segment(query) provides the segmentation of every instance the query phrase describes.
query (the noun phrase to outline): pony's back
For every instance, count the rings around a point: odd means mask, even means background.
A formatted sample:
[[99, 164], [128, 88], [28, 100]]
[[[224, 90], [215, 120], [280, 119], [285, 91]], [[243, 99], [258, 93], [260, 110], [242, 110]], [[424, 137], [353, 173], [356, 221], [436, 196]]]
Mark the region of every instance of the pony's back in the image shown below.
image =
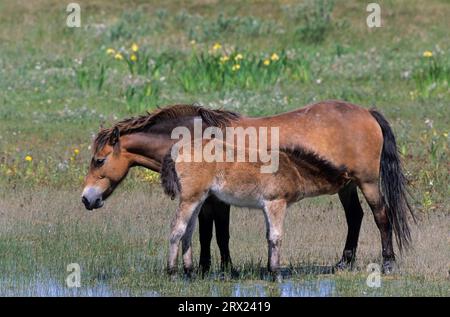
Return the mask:
[[[261, 153], [256, 149], [252, 149], [235, 146], [217, 139], [200, 139], [202, 147], [196, 147], [194, 142], [178, 143], [176, 148], [167, 153], [162, 163], [161, 175], [162, 185], [166, 194], [173, 199], [183, 191], [185, 197], [196, 196], [203, 192], [209, 191], [219, 197], [229, 197], [230, 201], [224, 198], [225, 202], [235, 205], [242, 205], [236, 201], [245, 201], [254, 206], [259, 205], [254, 201], [264, 199], [286, 199], [291, 201], [299, 197], [300, 177], [297, 169], [286, 153], [273, 150], [266, 151], [266, 155], [276, 156], [276, 168], [270, 172], [264, 172], [264, 168], [272, 164], [261, 160]], [[256, 161], [249, 160], [256, 153]], [[244, 161], [237, 160], [241, 154]], [[224, 156], [214, 157], [218, 153]], [[213, 155], [206, 159], [205, 155]]]

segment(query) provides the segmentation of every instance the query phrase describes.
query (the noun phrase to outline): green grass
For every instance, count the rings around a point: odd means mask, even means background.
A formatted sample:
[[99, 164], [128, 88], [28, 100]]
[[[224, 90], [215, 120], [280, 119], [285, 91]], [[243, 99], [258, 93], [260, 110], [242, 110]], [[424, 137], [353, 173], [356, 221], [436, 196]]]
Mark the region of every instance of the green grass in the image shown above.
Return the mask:
[[[195, 295], [230, 294], [236, 281], [219, 282], [215, 280], [170, 283], [163, 275], [167, 242], [166, 232], [173, 205], [161, 207], [168, 216], [159, 220], [157, 228], [144, 210], [119, 193], [112, 211], [121, 213], [111, 220], [104, 211], [93, 215], [84, 213], [78, 197], [90, 157], [91, 142], [100, 125], [108, 125], [120, 118], [151, 110], [159, 105], [198, 102], [209, 107], [222, 107], [255, 116], [275, 114], [325, 99], [342, 99], [368, 107], [375, 106], [381, 109], [393, 126], [410, 183], [415, 208], [421, 216], [418, 240], [426, 236], [428, 244], [438, 244], [443, 251], [430, 250], [426, 261], [409, 258], [406, 271], [374, 293], [364, 287], [364, 272], [332, 277], [302, 276], [299, 281], [321, 279], [337, 281], [335, 295], [448, 295], [448, 245], [440, 245], [448, 236], [443, 228], [432, 234], [450, 215], [450, 179], [448, 169], [450, 120], [449, 114], [449, 86], [450, 52], [447, 19], [450, 7], [446, 1], [381, 1], [383, 28], [367, 29], [364, 1], [282, 1], [247, 2], [229, 1], [218, 6], [194, 0], [181, 7], [174, 1], [157, 2], [81, 1], [83, 27], [71, 30], [65, 26], [65, 4], [55, 0], [41, 1], [4, 1], [0, 3], [0, 251], [2, 276], [17, 294], [41, 279], [63, 280], [65, 265], [74, 258], [82, 264], [88, 286], [100, 281], [116, 289], [136, 293], [153, 290], [162, 295]], [[345, 227], [339, 227], [340, 236], [322, 247], [315, 244], [300, 252], [305, 243], [296, 231], [285, 239], [298, 242], [285, 245], [288, 263], [299, 265], [333, 263], [341, 251]], [[232, 250], [255, 250], [243, 255], [236, 251], [234, 258], [245, 274], [242, 283], [249, 284], [259, 279], [259, 264], [265, 262], [264, 241], [257, 233], [242, 237], [237, 229], [232, 234]], [[121, 192], [136, 195], [158, 177], [141, 170], [134, 170]], [[377, 259], [379, 252], [376, 228], [367, 230], [377, 242], [374, 251], [367, 245], [360, 260]], [[143, 228], [123, 210], [141, 210], [148, 226]], [[168, 200], [156, 189], [157, 194], [145, 205], [152, 209]], [[268, 294], [278, 295], [279, 287], [261, 280]], [[236, 211], [232, 216], [252, 225]], [[431, 269], [424, 269], [434, 257], [438, 257]], [[1, 281], [0, 294], [10, 294]], [[131, 47], [134, 42], [140, 47], [135, 53]], [[425, 58], [424, 51], [431, 51], [433, 56]], [[119, 52], [122, 60], [114, 58]]]

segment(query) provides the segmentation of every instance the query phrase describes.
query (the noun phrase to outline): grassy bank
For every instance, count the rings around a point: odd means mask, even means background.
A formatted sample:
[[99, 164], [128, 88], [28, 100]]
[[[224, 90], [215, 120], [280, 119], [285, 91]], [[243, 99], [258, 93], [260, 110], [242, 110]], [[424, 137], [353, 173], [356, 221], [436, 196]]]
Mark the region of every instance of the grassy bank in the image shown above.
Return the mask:
[[[448, 242], [445, 238], [449, 225], [449, 218], [443, 215], [433, 214], [413, 228], [414, 249], [400, 259], [400, 271], [395, 275], [382, 277], [382, 288], [369, 288], [366, 283], [368, 264], [381, 262], [379, 236], [371, 214], [367, 212], [363, 223], [356, 272], [331, 274], [326, 268], [339, 260], [346, 232], [345, 217], [337, 199], [310, 199], [290, 208], [286, 221], [286, 233], [282, 250], [283, 266], [292, 270], [293, 275], [287, 277], [282, 285], [270, 282], [263, 271], [267, 258], [266, 250], [264, 218], [260, 211], [233, 208], [231, 220], [231, 254], [239, 274], [236, 278], [226, 274], [224, 282], [217, 274], [219, 268], [215, 266], [211, 275], [203, 280], [199, 278], [189, 282], [180, 277], [174, 283], [164, 274], [167, 257], [169, 224], [176, 206], [175, 202], [165, 199], [159, 187], [147, 186], [139, 190], [121, 190], [107, 202], [104, 208], [91, 213], [80, 210], [78, 192], [51, 190], [25, 190], [3, 193], [1, 197], [1, 240], [0, 244], [2, 285], [0, 294], [61, 295], [91, 294], [102, 295], [187, 295], [201, 296], [216, 295], [305, 295], [354, 296], [377, 295], [448, 295], [449, 289], [446, 261], [449, 257]], [[65, 269], [69, 263], [78, 263], [81, 268], [81, 289], [66, 288], [65, 280], [69, 273]], [[198, 260], [199, 247], [197, 234], [194, 238], [194, 258]], [[217, 247], [213, 244], [213, 262], [217, 265], [220, 259]]]

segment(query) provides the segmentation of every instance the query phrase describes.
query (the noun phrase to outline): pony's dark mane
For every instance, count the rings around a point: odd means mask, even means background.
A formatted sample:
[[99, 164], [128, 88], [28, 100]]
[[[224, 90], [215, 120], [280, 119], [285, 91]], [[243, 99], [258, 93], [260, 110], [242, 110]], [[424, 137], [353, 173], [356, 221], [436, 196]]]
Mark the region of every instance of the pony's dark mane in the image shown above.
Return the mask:
[[332, 183], [337, 183], [345, 181], [348, 177], [347, 170], [347, 166], [337, 166], [328, 160], [311, 151], [298, 147], [292, 148], [281, 148], [280, 151], [288, 155], [288, 156], [298, 168], [307, 168], [310, 172], [315, 174], [315, 175], [323, 177]]
[[161, 182], [165, 193], [170, 196], [172, 200], [179, 194], [181, 190], [181, 186], [175, 167], [175, 163], [171, 155], [171, 149], [164, 157], [162, 161], [161, 172]]
[[145, 131], [156, 124], [169, 120], [195, 116], [199, 116], [207, 126], [215, 126], [221, 128], [225, 127], [230, 121], [238, 119], [241, 116], [235, 112], [219, 109], [208, 109], [201, 106], [195, 105], [179, 104], [160, 108], [152, 112], [147, 114], [129, 118], [120, 121], [110, 128], [102, 129], [97, 135], [93, 145], [94, 153], [102, 149], [107, 143], [111, 135], [115, 128], [119, 129], [120, 135], [123, 135]]

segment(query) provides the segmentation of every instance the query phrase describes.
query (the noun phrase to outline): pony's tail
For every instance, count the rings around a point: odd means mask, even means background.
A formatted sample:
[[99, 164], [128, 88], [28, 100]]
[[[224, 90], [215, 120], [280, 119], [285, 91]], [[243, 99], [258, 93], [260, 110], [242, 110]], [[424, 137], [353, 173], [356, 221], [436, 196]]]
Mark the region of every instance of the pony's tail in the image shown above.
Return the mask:
[[411, 243], [411, 235], [407, 217], [408, 212], [416, 222], [416, 218], [408, 201], [407, 181], [403, 172], [394, 134], [389, 124], [383, 115], [375, 109], [371, 109], [370, 113], [376, 120], [381, 128], [384, 140], [381, 156], [380, 169], [380, 185], [381, 191], [387, 211], [388, 218], [393, 229], [400, 252], [403, 248], [407, 249]]
[[181, 186], [179, 180], [175, 167], [175, 163], [171, 155], [171, 150], [164, 157], [162, 162], [161, 173], [161, 182], [165, 193], [170, 196], [172, 200], [179, 194], [181, 190]]

